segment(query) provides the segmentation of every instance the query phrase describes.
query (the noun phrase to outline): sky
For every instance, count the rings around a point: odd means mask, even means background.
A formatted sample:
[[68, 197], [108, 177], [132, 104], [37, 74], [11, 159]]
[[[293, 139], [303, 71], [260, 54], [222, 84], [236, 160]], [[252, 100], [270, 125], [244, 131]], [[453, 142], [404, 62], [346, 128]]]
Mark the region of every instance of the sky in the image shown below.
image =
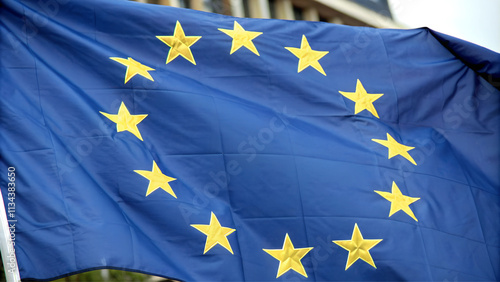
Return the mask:
[[415, 28], [425, 26], [440, 32], [466, 40], [500, 53], [500, 0], [389, 0], [391, 11], [395, 20], [410, 28]]

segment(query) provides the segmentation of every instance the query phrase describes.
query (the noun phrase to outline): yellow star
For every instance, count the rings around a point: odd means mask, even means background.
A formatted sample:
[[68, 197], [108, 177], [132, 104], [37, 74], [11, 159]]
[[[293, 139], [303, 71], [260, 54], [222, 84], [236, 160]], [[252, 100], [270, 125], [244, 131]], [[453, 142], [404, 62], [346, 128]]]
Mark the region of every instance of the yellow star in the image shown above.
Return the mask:
[[236, 230], [231, 228], [226, 227], [222, 227], [217, 218], [213, 212], [211, 212], [211, 217], [209, 225], [195, 224], [190, 225], [207, 236], [203, 255], [216, 245], [218, 244], [225, 248], [232, 254], [234, 254], [232, 250], [231, 246], [227, 238], [227, 236], [234, 232]]
[[288, 271], [293, 270], [302, 275], [308, 277], [302, 264], [301, 259], [314, 247], [304, 248], [299, 248], [295, 249], [289, 236], [287, 232], [284, 242], [282, 249], [262, 249], [276, 259], [280, 261], [280, 262], [276, 278], [280, 277], [282, 275]]
[[405, 158], [412, 163], [412, 164], [417, 165], [413, 158], [411, 156], [408, 152], [410, 150], [414, 149], [415, 147], [406, 146], [397, 142], [388, 132], [387, 135], [387, 140], [376, 139], [372, 139], [372, 141], [376, 142], [388, 148], [388, 160], [397, 155], [400, 155]]
[[219, 28], [219, 30], [223, 32], [229, 36], [233, 38], [232, 43], [230, 54], [232, 54], [240, 48], [244, 46], [255, 54], [260, 56], [255, 46], [252, 41], [254, 39], [258, 36], [262, 34], [262, 32], [247, 31], [243, 29], [241, 25], [236, 21], [234, 21], [234, 25], [233, 30]]
[[392, 192], [374, 191], [383, 197], [387, 200], [391, 202], [391, 205], [389, 217], [398, 211], [402, 210], [416, 221], [419, 222], [410, 208], [409, 205], [415, 202], [421, 198], [416, 198], [403, 195], [398, 187], [393, 180], [392, 187]]
[[177, 197], [169, 184], [168, 183], [177, 179], [170, 177], [163, 174], [154, 160], [153, 161], [153, 166], [152, 171], [142, 170], [134, 170], [134, 171], [150, 181], [147, 189], [146, 196], [147, 196], [156, 190], [160, 188], [167, 192], [175, 198]]
[[359, 79], [357, 81], [356, 88], [355, 92], [347, 92], [339, 91], [343, 96], [355, 102], [355, 115], [362, 111], [366, 110], [373, 114], [375, 117], [379, 118], [378, 114], [373, 104], [373, 102], [385, 94], [373, 94], [367, 93], [365, 89]]
[[129, 131], [142, 141], [143, 141], [142, 137], [137, 126], [143, 119], [147, 117], [147, 114], [139, 115], [131, 115], [128, 110], [123, 101], [120, 106], [117, 114], [111, 114], [105, 113], [100, 111], [101, 114], [105, 116], [109, 119], [117, 124], [117, 132], [125, 131]]
[[151, 68], [136, 61], [130, 57], [128, 57], [128, 59], [116, 57], [111, 57], [109, 58], [120, 63], [126, 66], [127, 66], [127, 68], [125, 76], [125, 84], [133, 77], [137, 74], [138, 74], [152, 81], [155, 81], [152, 77], [148, 72], [156, 69]]
[[351, 240], [344, 240], [332, 241], [336, 244], [349, 251], [348, 257], [345, 270], [346, 270], [355, 262], [360, 258], [375, 268], [376, 268], [375, 264], [369, 252], [369, 250], [382, 241], [384, 239], [364, 239], [356, 223], [352, 235]]
[[298, 73], [310, 66], [314, 68], [321, 73], [326, 76], [326, 74], [318, 61], [320, 59], [324, 56], [330, 52], [328, 51], [320, 51], [312, 50], [309, 44], [305, 35], [303, 34], [300, 48], [288, 47], [284, 47], [289, 51], [297, 57], [299, 58], [298, 69]]
[[193, 55], [191, 51], [190, 47], [199, 40], [203, 36], [186, 36], [181, 25], [178, 20], [175, 27], [173, 36], [155, 36], [164, 43], [171, 47], [168, 53], [166, 64], [170, 62], [180, 55], [195, 65], [196, 65]]

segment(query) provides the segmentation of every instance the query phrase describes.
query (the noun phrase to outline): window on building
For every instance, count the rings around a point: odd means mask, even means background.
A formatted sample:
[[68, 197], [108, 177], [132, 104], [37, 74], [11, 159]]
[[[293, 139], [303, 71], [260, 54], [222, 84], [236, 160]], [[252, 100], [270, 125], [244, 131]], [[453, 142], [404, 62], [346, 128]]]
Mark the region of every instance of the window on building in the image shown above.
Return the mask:
[[226, 0], [203, 0], [204, 8], [205, 11], [207, 11], [220, 14], [230, 15], [231, 13], [230, 8]]
[[184, 8], [191, 8], [190, 1], [191, 0], [179, 0], [179, 7]]
[[242, 0], [244, 12], [244, 17], [245, 17], [249, 18], [250, 16], [250, 6], [249, 1], [255, 1], [253, 0]]
[[331, 21], [327, 18], [320, 15], [319, 17], [319, 21], [322, 22], [329, 22]]
[[277, 13], [276, 0], [269, 0], [270, 17], [273, 18], [277, 18]]
[[295, 6], [293, 6], [294, 19], [297, 20], [304, 20], [304, 16], [303, 9], [299, 7]]
[[223, 4], [221, 0], [203, 0], [204, 8], [205, 12], [206, 11], [217, 13], [221, 13], [223, 9]]

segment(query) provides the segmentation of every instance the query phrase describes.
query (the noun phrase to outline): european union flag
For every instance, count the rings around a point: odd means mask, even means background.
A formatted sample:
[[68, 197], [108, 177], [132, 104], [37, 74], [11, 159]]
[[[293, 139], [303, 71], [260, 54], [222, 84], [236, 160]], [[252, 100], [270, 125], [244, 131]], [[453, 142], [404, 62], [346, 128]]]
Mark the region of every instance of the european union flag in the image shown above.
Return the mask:
[[500, 54], [426, 29], [406, 30], [383, 30], [308, 22], [235, 18], [189, 10], [123, 1], [3, 0], [0, 9], [0, 185], [8, 209], [9, 220], [15, 220], [15, 247], [22, 279], [50, 279], [86, 270], [104, 268], [125, 269], [188, 281], [487, 281], [500, 280], [500, 193], [499, 108]]

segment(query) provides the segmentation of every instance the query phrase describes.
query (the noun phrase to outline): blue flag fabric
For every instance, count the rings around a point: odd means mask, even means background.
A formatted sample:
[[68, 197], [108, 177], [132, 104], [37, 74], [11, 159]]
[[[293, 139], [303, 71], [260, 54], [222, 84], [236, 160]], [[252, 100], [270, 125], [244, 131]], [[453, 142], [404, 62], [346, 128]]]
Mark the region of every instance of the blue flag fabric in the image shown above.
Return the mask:
[[23, 1], [3, 0], [0, 9], [0, 184], [14, 231], [15, 247], [22, 279], [50, 279], [91, 269], [106, 268], [125, 269], [188, 281], [500, 281], [499, 97], [500, 54], [427, 30], [384, 30], [310, 22], [236, 18], [176, 8], [122, 1]]

